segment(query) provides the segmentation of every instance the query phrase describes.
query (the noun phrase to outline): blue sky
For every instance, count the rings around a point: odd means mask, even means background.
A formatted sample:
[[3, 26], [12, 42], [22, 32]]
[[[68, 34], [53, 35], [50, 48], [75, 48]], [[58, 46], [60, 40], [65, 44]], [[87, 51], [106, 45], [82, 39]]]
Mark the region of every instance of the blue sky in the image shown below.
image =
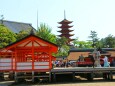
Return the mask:
[[78, 37], [80, 41], [81, 40], [88, 40], [88, 36], [90, 35], [90, 30], [95, 31], [98, 33], [98, 37], [101, 38], [107, 37], [110, 33], [111, 34], [115, 36], [115, 0], [0, 0], [0, 15], [4, 15], [5, 20], [15, 21], [20, 22], [31, 23], [34, 28], [38, 27], [37, 26], [37, 9], [38, 11], [38, 23], [45, 23], [51, 27], [52, 29], [52, 33], [58, 35], [60, 34], [56, 31], [59, 31], [60, 29], [56, 27], [61, 26], [56, 22], [59, 22], [64, 19], [64, 9], [66, 12], [66, 19], [67, 19], [74, 22], [70, 25], [75, 25], [70, 29], [75, 30], [71, 33], [74, 34], [76, 34], [71, 38], [75, 38]]

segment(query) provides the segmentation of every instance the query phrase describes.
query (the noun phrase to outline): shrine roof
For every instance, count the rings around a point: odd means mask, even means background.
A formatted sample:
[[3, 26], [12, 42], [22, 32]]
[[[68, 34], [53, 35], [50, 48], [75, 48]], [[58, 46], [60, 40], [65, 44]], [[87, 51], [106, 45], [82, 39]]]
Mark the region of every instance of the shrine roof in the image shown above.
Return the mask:
[[[40, 46], [41, 45], [45, 46], [49, 45], [55, 47], [55, 48], [59, 47], [55, 44], [41, 38], [32, 34], [29, 35], [15, 42], [10, 44], [3, 48], [3, 49], [7, 48], [11, 48], [16, 46], [21, 47], [22, 47], [27, 44], [29, 44], [26, 46], [32, 46], [32, 43], [30, 38], [32, 37], [36, 39], [33, 40], [35, 40], [35, 44], [34, 42], [35, 46]], [[40, 39], [40, 43], [39, 41]], [[38, 40], [37, 41], [37, 39], [38, 39]], [[26, 40], [26, 41], [25, 42], [25, 40]], [[38, 44], [38, 42], [39, 42], [39, 43]], [[1, 48], [1, 50], [2, 50], [2, 49]]]
[[18, 33], [23, 30], [34, 29], [35, 30], [32, 25], [31, 23], [26, 23], [14, 21], [4, 20], [1, 21], [0, 19], [0, 24], [3, 23], [3, 25], [7, 27], [12, 31], [15, 33]]
[[[90, 48], [72, 48], [72, 50], [71, 48], [69, 52], [93, 52], [95, 50], [93, 48], [89, 49]], [[115, 48], [102, 48], [102, 51], [115, 51]]]

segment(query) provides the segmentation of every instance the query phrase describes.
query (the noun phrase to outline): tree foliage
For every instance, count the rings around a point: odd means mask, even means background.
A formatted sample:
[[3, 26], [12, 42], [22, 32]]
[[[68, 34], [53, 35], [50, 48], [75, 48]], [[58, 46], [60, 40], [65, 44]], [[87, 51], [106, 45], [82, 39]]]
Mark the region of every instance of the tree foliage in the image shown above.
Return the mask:
[[80, 41], [78, 43], [78, 48], [92, 48], [91, 43], [92, 45], [92, 42]]
[[115, 48], [115, 36], [114, 36], [110, 34], [106, 37], [104, 39], [103, 37], [100, 41], [101, 45], [101, 47], [105, 47], [108, 48], [106, 47]]
[[56, 40], [56, 44], [60, 47], [63, 45], [67, 45], [67, 41], [68, 41], [66, 37], [62, 36], [64, 37], [58, 38], [57, 36]]
[[67, 44], [67, 39], [65, 37], [61, 37], [61, 38], [56, 37], [56, 35], [51, 33], [51, 28], [45, 24], [40, 24], [40, 28], [39, 26], [36, 33], [37, 36], [50, 42], [57, 44], [59, 48], [58, 53], [54, 55], [58, 57], [59, 56], [67, 56], [68, 55], [69, 47]]
[[91, 44], [92, 46], [92, 42], [90, 41], [80, 41], [77, 37], [73, 42], [74, 47], [77, 48], [92, 48]]
[[40, 24], [40, 27], [38, 27], [36, 35], [41, 38], [51, 42], [54, 43], [56, 43], [56, 35], [52, 34], [51, 32], [51, 28], [45, 24]]
[[17, 40], [19, 40], [27, 36], [28, 34], [29, 36], [30, 30], [30, 29], [26, 30], [23, 30], [18, 33], [17, 34]]
[[77, 38], [76, 37], [72, 43], [74, 47], [77, 47], [78, 45], [79, 40], [78, 37]]
[[2, 48], [16, 41], [16, 34], [11, 31], [6, 27], [2, 24], [0, 24], [0, 48]]
[[90, 36], [89, 35], [90, 40], [88, 40], [92, 42], [92, 47], [96, 46], [96, 47], [100, 46], [98, 44], [99, 38], [97, 36], [97, 32], [95, 31], [91, 31]]
[[56, 44], [57, 44], [59, 48], [58, 52], [55, 56], [59, 57], [62, 56], [67, 56], [68, 54], [68, 50], [69, 52], [70, 48], [67, 44], [67, 40], [68, 41], [66, 37], [60, 37], [62, 38], [57, 38], [56, 40]]

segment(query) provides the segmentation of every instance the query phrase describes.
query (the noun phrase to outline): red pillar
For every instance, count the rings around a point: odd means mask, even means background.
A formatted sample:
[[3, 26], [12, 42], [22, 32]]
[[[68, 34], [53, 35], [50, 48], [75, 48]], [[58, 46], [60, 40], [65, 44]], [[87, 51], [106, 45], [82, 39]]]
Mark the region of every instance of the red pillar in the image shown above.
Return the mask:
[[32, 39], [32, 70], [34, 70], [34, 41]]

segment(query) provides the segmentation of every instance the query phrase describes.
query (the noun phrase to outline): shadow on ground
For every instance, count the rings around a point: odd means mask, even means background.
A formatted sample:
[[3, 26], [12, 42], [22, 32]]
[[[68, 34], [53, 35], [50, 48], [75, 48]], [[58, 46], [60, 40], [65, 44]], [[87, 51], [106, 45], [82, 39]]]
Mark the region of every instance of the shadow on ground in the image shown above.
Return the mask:
[[104, 83], [108, 82], [106, 83], [111, 82], [115, 82], [115, 80], [109, 81], [111, 80], [97, 79], [92, 80], [94, 81], [89, 81], [85, 79], [76, 78], [74, 81], [69, 79], [70, 80], [65, 81], [63, 80], [64, 81], [59, 80], [56, 82], [49, 82], [45, 80], [42, 80], [38, 82], [34, 82], [34, 83], [31, 81], [26, 81], [18, 83], [15, 83], [15, 82], [7, 86], [33, 86], [36, 85], [34, 86], [39, 85], [51, 85], [58, 84], [56, 85], [61, 84], [70, 84], [79, 83], [77, 84], [82, 83], [101, 83], [104, 82]]

